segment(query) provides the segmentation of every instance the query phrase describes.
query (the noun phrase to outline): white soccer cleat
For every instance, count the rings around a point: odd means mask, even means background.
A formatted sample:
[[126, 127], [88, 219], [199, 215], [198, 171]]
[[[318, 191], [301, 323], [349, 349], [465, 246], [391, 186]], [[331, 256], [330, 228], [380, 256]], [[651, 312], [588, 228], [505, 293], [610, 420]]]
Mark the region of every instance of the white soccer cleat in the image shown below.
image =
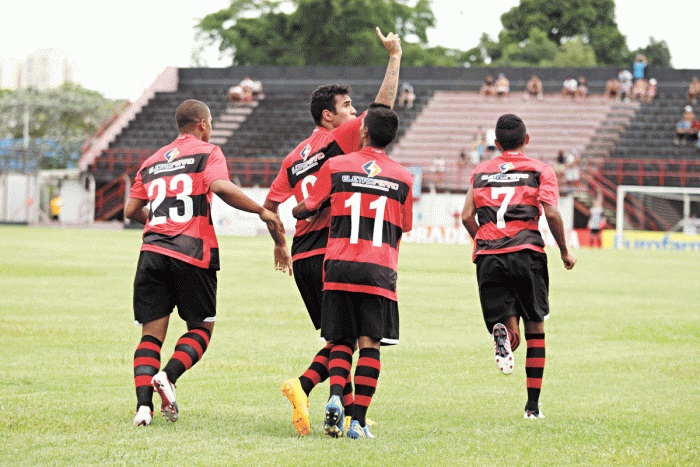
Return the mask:
[[511, 345], [507, 329], [504, 324], [498, 323], [493, 327], [494, 352], [495, 358], [498, 368], [503, 374], [508, 375], [512, 373], [514, 369], [514, 356], [511, 349]]
[[543, 419], [545, 418], [544, 414], [540, 411], [539, 410], [535, 411], [529, 410], [525, 410], [524, 414], [524, 418], [527, 419]]
[[146, 426], [151, 425], [153, 412], [151, 411], [150, 407], [146, 406], [140, 406], [134, 418], [133, 423], [136, 426]]
[[164, 371], [161, 371], [153, 377], [152, 382], [153, 387], [157, 391], [161, 398], [161, 411], [164, 417], [171, 422], [175, 422], [178, 420], [179, 410], [176, 402], [175, 391], [175, 386], [170, 381]]

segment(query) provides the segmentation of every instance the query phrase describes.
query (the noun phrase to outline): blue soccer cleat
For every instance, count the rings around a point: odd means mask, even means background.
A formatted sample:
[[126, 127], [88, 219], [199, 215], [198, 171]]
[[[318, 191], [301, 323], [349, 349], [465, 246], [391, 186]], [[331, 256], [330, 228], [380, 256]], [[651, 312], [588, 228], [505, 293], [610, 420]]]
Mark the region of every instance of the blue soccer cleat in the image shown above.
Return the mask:
[[326, 406], [326, 413], [323, 427], [326, 435], [335, 438], [342, 437], [343, 435], [344, 411], [342, 402], [339, 396], [331, 396]]
[[369, 438], [370, 439], [374, 437], [369, 430], [369, 426], [362, 427], [358, 420], [351, 420], [350, 427], [347, 432], [347, 437], [351, 439]]

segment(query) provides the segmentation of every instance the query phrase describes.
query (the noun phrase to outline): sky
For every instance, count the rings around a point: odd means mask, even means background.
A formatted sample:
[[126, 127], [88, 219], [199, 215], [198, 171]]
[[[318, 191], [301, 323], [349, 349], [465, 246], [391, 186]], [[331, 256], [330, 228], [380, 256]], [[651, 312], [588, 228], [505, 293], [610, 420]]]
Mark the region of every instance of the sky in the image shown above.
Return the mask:
[[[117, 2], [96, 2], [92, 0], [64, 0], [59, 2], [40, 0], [19, 0], [3, 6], [0, 24], [0, 59], [21, 60], [36, 50], [50, 48], [63, 49], [72, 59], [76, 68], [75, 79], [83, 86], [100, 92], [109, 98], [137, 99], [167, 66], [190, 67], [194, 43], [194, 26], [199, 19], [228, 5], [230, 0], [121, 0]], [[672, 56], [672, 66], [683, 69], [700, 69], [700, 55], [696, 47], [697, 22], [700, 17], [700, 0], [668, 0], [660, 4], [635, 0], [616, 0], [616, 17], [619, 29], [627, 38], [628, 47], [633, 50], [648, 45], [650, 36], [667, 42]], [[437, 23], [436, 28], [429, 31], [429, 44], [466, 50], [476, 45], [483, 31], [496, 38], [501, 28], [500, 15], [519, 4], [519, 0], [495, 0], [484, 2], [457, 0], [432, 0]], [[216, 50], [212, 48], [206, 51], [207, 65], [214, 67], [226, 66], [231, 63], [220, 59]]]

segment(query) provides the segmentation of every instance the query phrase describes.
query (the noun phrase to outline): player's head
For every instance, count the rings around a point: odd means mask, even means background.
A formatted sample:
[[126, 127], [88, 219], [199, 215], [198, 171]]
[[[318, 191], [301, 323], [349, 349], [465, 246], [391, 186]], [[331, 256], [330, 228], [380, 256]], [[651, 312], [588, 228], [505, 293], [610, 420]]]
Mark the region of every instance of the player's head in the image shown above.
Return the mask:
[[365, 115], [363, 121], [360, 131], [361, 139], [363, 142], [363, 147], [367, 145], [379, 148], [384, 148], [390, 144], [396, 137], [398, 130], [399, 122], [398, 115], [389, 107], [385, 105], [376, 103], [371, 103]]
[[209, 107], [204, 103], [198, 100], [189, 99], [182, 102], [178, 107], [176, 111], [176, 119], [178, 130], [180, 134], [191, 134], [197, 137], [203, 141], [208, 142], [211, 134], [212, 126], [212, 119]]
[[505, 114], [500, 117], [497, 122], [495, 132], [497, 145], [502, 151], [511, 150], [519, 148], [525, 145], [528, 141], [528, 137], [525, 125], [521, 118], [513, 114]]
[[313, 119], [316, 125], [323, 126], [329, 129], [337, 128], [343, 122], [356, 117], [356, 111], [352, 105], [352, 101], [349, 95], [351, 91], [350, 87], [345, 85], [332, 84], [318, 87], [312, 94], [310, 108]]

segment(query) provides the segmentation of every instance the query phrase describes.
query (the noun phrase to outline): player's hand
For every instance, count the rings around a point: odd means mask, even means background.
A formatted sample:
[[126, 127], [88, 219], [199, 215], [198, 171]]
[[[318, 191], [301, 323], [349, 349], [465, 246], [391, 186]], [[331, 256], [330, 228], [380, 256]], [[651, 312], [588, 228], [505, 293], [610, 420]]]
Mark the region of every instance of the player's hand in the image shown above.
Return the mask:
[[281, 220], [277, 214], [265, 208], [259, 215], [261, 220], [266, 223], [268, 230], [273, 231], [278, 231], [284, 233], [285, 229], [283, 224]]
[[577, 260], [576, 257], [569, 253], [562, 255], [562, 260], [564, 264], [564, 267], [568, 270], [572, 269], [576, 263]]
[[293, 275], [292, 262], [291, 256], [286, 245], [274, 246], [274, 262], [275, 270], [289, 273], [289, 277]]
[[390, 56], [402, 55], [401, 41], [399, 36], [391, 32], [385, 37], [382, 33], [379, 27], [376, 27], [376, 32], [382, 43], [388, 52]]

